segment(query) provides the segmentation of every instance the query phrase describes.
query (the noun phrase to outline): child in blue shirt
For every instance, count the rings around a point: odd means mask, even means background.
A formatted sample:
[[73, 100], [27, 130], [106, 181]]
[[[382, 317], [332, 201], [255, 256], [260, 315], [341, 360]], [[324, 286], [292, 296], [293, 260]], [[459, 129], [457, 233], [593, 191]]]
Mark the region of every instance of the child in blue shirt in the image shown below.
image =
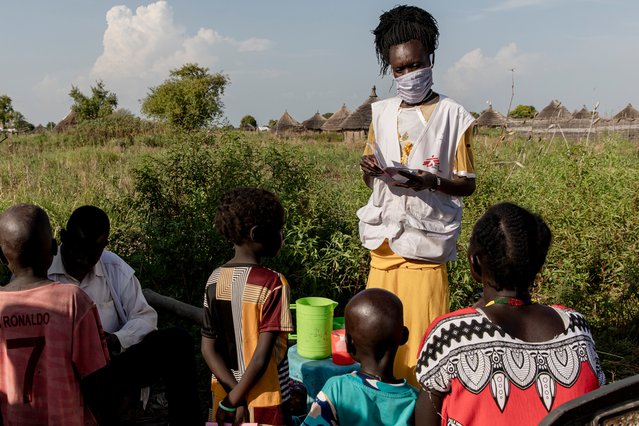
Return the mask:
[[329, 379], [317, 396], [303, 424], [308, 426], [323, 425], [327, 426], [364, 424], [379, 425], [414, 425], [414, 410], [418, 391], [402, 379], [396, 379], [393, 374], [393, 364], [398, 347], [406, 343], [408, 336], [408, 330], [403, 324], [403, 305], [399, 298], [391, 292], [377, 288], [371, 288], [358, 293], [348, 303], [345, 310], [345, 321], [347, 348], [350, 355], [362, 365], [359, 371]]

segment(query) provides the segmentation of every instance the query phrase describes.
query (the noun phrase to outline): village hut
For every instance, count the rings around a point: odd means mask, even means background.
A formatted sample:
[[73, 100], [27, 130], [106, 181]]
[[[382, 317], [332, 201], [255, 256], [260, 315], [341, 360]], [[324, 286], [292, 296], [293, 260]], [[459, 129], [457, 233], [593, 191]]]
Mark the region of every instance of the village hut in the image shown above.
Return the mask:
[[639, 119], [639, 111], [638, 111], [629, 103], [627, 106], [615, 115], [614, 114], [613, 120], [619, 121], [622, 120], [633, 121], [637, 119]]
[[567, 125], [569, 129], [582, 129], [578, 131], [583, 132], [587, 129], [592, 129], [592, 127], [600, 121], [599, 114], [595, 111], [589, 111], [584, 104], [582, 109], [574, 112], [571, 119], [569, 124]]
[[592, 119], [594, 114], [594, 119], [599, 118], [599, 114], [595, 111], [590, 111], [584, 106], [581, 110], [573, 112], [572, 117], [575, 119]]
[[503, 127], [507, 126], [507, 119], [502, 114], [497, 111], [493, 109], [491, 104], [488, 109], [484, 110], [480, 115], [475, 121], [475, 125], [479, 127], [489, 127], [493, 128], [498, 127]]
[[276, 134], [293, 133], [300, 132], [304, 129], [302, 125], [297, 121], [286, 111], [285, 112], [278, 121], [275, 127]]
[[312, 117], [302, 122], [302, 124], [305, 129], [315, 132], [321, 132], [323, 124], [328, 120], [324, 117], [317, 111]]
[[377, 101], [378, 99], [375, 86], [373, 86], [370, 96], [342, 123], [341, 127], [344, 134], [344, 142], [357, 142], [365, 139], [372, 120], [372, 111], [371, 104]]
[[54, 128], [54, 131], [59, 132], [63, 132], [77, 125], [77, 116], [75, 111], [70, 111], [65, 118], [58, 123]]
[[347, 108], [345, 104], [343, 104], [342, 107], [324, 122], [321, 129], [325, 132], [336, 132], [341, 131], [341, 126], [344, 121], [350, 116], [351, 112]]
[[535, 120], [540, 120], [557, 121], [568, 120], [572, 118], [572, 114], [558, 100], [553, 100], [544, 108], [539, 113], [535, 118]]

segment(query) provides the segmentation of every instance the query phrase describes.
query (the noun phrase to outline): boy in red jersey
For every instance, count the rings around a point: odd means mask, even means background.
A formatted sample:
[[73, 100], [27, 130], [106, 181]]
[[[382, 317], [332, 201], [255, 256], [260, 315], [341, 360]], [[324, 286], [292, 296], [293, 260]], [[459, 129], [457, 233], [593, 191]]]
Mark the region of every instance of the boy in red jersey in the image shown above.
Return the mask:
[[94, 418], [84, 403], [80, 386], [80, 379], [105, 366], [108, 360], [108, 353], [97, 310], [90, 298], [77, 287], [54, 282], [47, 280], [47, 271], [57, 250], [47, 214], [39, 207], [27, 204], [18, 204], [7, 209], [0, 217], [0, 255], [16, 278], [1, 289], [0, 299], [0, 407], [4, 425], [82, 425], [94, 422]]

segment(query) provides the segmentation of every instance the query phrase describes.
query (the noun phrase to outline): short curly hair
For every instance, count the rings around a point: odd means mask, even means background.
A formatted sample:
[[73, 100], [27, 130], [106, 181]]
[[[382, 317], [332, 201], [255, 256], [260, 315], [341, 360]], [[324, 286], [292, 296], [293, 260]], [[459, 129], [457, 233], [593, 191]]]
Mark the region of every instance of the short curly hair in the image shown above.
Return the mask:
[[475, 225], [470, 239], [469, 256], [480, 256], [482, 260], [482, 268], [486, 268], [493, 280], [504, 288], [520, 291], [526, 291], [534, 281], [536, 274], [542, 269], [552, 238], [551, 231], [541, 217], [521, 207], [511, 203], [501, 203], [490, 207]]
[[391, 46], [403, 44], [412, 40], [417, 40], [422, 43], [427, 53], [432, 53], [437, 49], [439, 33], [437, 22], [431, 14], [419, 7], [402, 5], [383, 13], [380, 17], [380, 21], [378, 25], [372, 32], [375, 37], [374, 41], [376, 53], [380, 67], [380, 74], [384, 75], [387, 71], [390, 65], [389, 58], [389, 53]]
[[250, 237], [250, 231], [255, 226], [267, 229], [278, 230], [283, 228], [285, 220], [285, 214], [284, 209], [276, 195], [265, 189], [250, 187], [243, 187], [234, 189], [222, 195], [214, 221], [216, 229], [227, 239], [235, 244], [240, 244]]

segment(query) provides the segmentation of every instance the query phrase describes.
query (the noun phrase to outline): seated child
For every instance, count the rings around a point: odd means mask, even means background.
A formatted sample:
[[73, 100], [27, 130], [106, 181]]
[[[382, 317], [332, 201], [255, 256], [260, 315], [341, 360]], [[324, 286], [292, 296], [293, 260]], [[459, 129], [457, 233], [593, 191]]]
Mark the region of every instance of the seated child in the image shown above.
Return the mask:
[[274, 425], [289, 424], [291, 420], [283, 406], [288, 398], [288, 386], [287, 333], [293, 330], [291, 313], [289, 309], [290, 289], [284, 276], [259, 264], [263, 256], [276, 256], [282, 245], [282, 230], [284, 223], [284, 209], [275, 195], [268, 191], [256, 188], [238, 188], [223, 195], [215, 219], [215, 225], [218, 231], [233, 244], [235, 255], [229, 262], [214, 270], [207, 282], [205, 291], [201, 348], [202, 354], [214, 377], [212, 384], [215, 418], [218, 424], [245, 421]]
[[316, 398], [304, 423], [306, 425], [394, 425], [414, 425], [414, 409], [417, 397], [417, 390], [407, 383], [405, 379], [396, 379], [393, 374], [393, 364], [398, 347], [406, 343], [408, 339], [408, 330], [403, 324], [403, 305], [399, 298], [387, 290], [372, 288], [356, 294], [348, 303], [345, 310], [345, 322], [348, 353], [362, 365], [359, 371], [329, 379]]
[[47, 213], [36, 205], [18, 204], [6, 210], [0, 217], [0, 255], [16, 279], [0, 289], [0, 405], [4, 425], [37, 425], [47, 424], [64, 425], [84, 425], [95, 420], [84, 403], [81, 391], [80, 379], [105, 366], [108, 360], [108, 353], [97, 309], [89, 297], [79, 287], [48, 281], [47, 271], [57, 250]]

